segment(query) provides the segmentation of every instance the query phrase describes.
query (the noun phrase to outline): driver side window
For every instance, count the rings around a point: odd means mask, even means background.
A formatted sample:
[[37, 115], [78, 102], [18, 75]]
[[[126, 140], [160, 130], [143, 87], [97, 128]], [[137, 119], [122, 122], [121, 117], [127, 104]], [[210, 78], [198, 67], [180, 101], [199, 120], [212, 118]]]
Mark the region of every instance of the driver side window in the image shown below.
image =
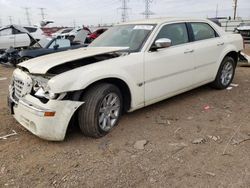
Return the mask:
[[166, 38], [170, 39], [172, 43], [171, 46], [187, 43], [189, 42], [188, 34], [187, 29], [185, 23], [178, 23], [176, 24], [169, 24], [162, 27], [162, 28], [158, 34], [156, 38], [156, 40], [162, 38]]

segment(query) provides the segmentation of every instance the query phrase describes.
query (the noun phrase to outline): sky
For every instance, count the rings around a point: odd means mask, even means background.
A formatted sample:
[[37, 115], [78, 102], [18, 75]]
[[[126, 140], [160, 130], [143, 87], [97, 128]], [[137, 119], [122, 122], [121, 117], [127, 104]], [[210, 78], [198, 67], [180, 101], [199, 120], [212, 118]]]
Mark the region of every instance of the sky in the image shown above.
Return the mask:
[[[42, 18], [39, 8], [45, 8], [45, 18], [49, 20], [54, 20], [55, 22], [53, 25], [61, 26], [86, 25], [106, 24], [117, 23], [121, 21], [121, 9], [119, 9], [122, 4], [121, 0], [46, 0], [0, 0], [0, 25], [5, 25], [10, 23], [10, 15], [13, 24], [27, 25], [27, 21], [25, 13], [24, 7], [28, 7], [32, 24], [36, 24], [40, 22]], [[218, 6], [218, 16], [229, 16], [233, 17], [233, 0], [151, 0], [153, 1], [150, 5], [150, 10], [156, 14], [149, 17], [198, 17], [202, 18], [211, 17], [215, 17], [217, 4]], [[142, 13], [145, 7], [144, 0], [128, 0], [128, 20], [143, 19]], [[250, 19], [250, 0], [238, 0], [237, 16]]]

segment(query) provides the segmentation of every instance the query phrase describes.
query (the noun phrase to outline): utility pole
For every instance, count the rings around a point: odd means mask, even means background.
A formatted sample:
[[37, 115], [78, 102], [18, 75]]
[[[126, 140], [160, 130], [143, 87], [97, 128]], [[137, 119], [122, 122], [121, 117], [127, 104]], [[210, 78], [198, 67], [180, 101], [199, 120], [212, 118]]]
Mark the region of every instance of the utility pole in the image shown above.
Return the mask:
[[13, 22], [12, 21], [12, 16], [9, 16], [9, 22], [11, 26]]
[[217, 3], [216, 10], [216, 19], [218, 16], [218, 5]]
[[145, 2], [145, 11], [141, 14], [145, 15], [145, 17], [147, 20], [150, 16], [151, 15], [155, 14], [154, 13], [150, 11], [150, 4], [154, 1], [152, 0], [144, 0]]
[[233, 4], [234, 12], [234, 17], [233, 17], [235, 21], [237, 9], [237, 0], [233, 0]]
[[26, 7], [24, 7], [25, 12], [28, 25], [30, 26], [31, 24], [30, 16], [29, 11], [30, 8]]
[[121, 0], [122, 4], [121, 8], [118, 9], [121, 9], [122, 13], [121, 11], [121, 20], [122, 22], [126, 22], [128, 18], [128, 9], [130, 9], [128, 6], [128, 0]]
[[0, 27], [2, 27], [2, 18], [0, 18]]
[[37, 8], [40, 9], [41, 13], [39, 14], [42, 16], [42, 20], [46, 19], [45, 18], [45, 14], [46, 16], [45, 11], [46, 8]]

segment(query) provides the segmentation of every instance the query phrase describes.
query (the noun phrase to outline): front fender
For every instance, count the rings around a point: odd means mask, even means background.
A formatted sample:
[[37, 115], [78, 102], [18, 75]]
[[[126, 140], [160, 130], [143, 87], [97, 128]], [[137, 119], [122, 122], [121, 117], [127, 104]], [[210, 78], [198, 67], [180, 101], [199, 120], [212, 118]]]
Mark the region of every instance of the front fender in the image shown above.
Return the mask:
[[80, 90], [84, 90], [86, 88], [90, 85], [98, 81], [109, 78], [116, 78], [121, 80], [125, 82], [130, 89], [131, 97], [131, 103], [132, 109], [139, 105], [144, 105], [144, 86], [139, 83], [143, 83], [143, 55], [142, 58], [136, 58], [132, 56], [128, 56], [115, 59], [117, 60], [106, 61], [95, 63], [78, 68], [65, 72], [54, 77], [47, 83], [52, 93], [60, 93]]

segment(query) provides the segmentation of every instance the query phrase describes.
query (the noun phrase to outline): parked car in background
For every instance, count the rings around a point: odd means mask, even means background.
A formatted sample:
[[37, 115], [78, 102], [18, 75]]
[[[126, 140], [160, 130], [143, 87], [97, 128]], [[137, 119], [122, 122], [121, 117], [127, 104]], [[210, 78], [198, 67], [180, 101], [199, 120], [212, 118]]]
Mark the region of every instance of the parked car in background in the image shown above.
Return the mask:
[[31, 33], [32, 37], [38, 41], [45, 37], [45, 36], [42, 30], [41, 29], [41, 28], [34, 26], [24, 26], [24, 27], [29, 33], [30, 35]]
[[0, 51], [3, 51], [11, 47], [16, 48], [24, 48], [31, 45], [37, 41], [29, 34], [29, 33], [26, 29], [20, 26], [16, 25], [11, 25], [4, 27], [0, 28]]
[[55, 53], [72, 49], [75, 49], [88, 46], [85, 43], [84, 45], [84, 41], [71, 41], [68, 39], [49, 38], [45, 38], [43, 39], [28, 49], [20, 51], [18, 54], [19, 54], [19, 58], [16, 61], [16, 63], [18, 63], [29, 60], [29, 59], [53, 53]]
[[56, 32], [51, 34], [52, 37], [55, 38], [64, 38], [64, 37], [69, 35], [69, 33], [75, 28], [64, 28], [62, 29], [61, 29]]
[[245, 41], [245, 43], [250, 43], [250, 23], [242, 23], [236, 28], [236, 32], [240, 33]]
[[30, 59], [44, 55], [50, 54], [72, 49], [76, 49], [82, 47], [86, 47], [87, 45], [88, 44], [84, 44], [87, 34], [81, 34], [83, 35], [78, 34], [73, 42], [68, 39], [48, 38], [43, 38], [38, 42], [31, 46], [26, 49], [20, 51], [13, 48], [10, 48], [5, 51], [0, 57], [0, 62], [4, 63], [8, 63], [8, 62], [14, 65], [15, 66], [19, 63]]
[[236, 29], [239, 31], [246, 31], [244, 30], [250, 31], [250, 23], [241, 23]]
[[100, 28], [102, 29], [98, 29], [94, 31], [94, 32], [89, 34], [87, 38], [87, 41], [90, 43], [98, 37], [103, 33], [108, 30], [105, 28]]
[[78, 34], [79, 33], [85, 33], [86, 37], [90, 34], [91, 34], [89, 30], [83, 29], [79, 27], [75, 28], [70, 32], [63, 37], [64, 38], [70, 39], [72, 42]]
[[[90, 30], [85, 27], [84, 28], [78, 27], [77, 27], [73, 29], [69, 31], [70, 30], [65, 30], [60, 34], [56, 33], [52, 34], [53, 37], [57, 38], [61, 38], [68, 39], [72, 41], [73, 41], [80, 31], [82, 34], [83, 32], [86, 33], [86, 37], [87, 35], [89, 36], [91, 34]], [[86, 40], [88, 41], [88, 36]], [[88, 43], [90, 42], [85, 42]], [[58, 32], [60, 33], [60, 31]]]
[[52, 34], [64, 28], [58, 27], [41, 27], [42, 30], [46, 38], [47, 37], [52, 37]]
[[119, 121], [122, 112], [130, 112], [208, 83], [218, 89], [226, 89], [233, 80], [239, 52], [243, 49], [242, 37], [238, 34], [225, 33], [221, 28], [211, 21], [200, 19], [170, 18], [161, 19], [150, 19], [125, 23], [113, 27], [91, 43], [89, 47], [43, 56], [21, 63], [13, 73], [12, 81], [9, 87], [9, 106], [16, 120], [23, 126], [34, 134], [44, 139], [51, 140], [63, 140], [69, 123], [75, 119], [84, 135], [97, 138], [105, 135], [111, 131]]

